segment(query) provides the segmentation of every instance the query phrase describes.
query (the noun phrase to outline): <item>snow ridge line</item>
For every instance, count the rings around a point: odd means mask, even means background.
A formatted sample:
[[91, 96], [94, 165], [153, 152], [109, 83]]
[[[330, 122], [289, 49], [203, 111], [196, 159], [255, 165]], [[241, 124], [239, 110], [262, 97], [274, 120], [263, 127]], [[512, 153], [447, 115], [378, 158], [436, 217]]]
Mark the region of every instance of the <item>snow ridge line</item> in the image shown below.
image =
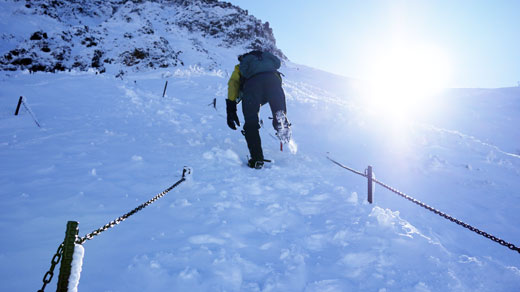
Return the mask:
[[520, 248], [515, 245], [481, 230], [461, 221], [422, 202], [384, 183], [379, 181], [373, 177], [367, 174], [357, 171], [342, 164], [334, 160], [327, 156], [327, 158], [335, 164], [354, 173], [367, 178], [375, 183], [376, 183], [390, 191], [416, 204], [438, 215], [467, 229], [498, 243], [503, 246], [507, 247], [512, 250], [520, 253]]
[[483, 141], [473, 136], [467, 135], [455, 130], [452, 130], [440, 128], [431, 125], [427, 125], [427, 127], [429, 127], [434, 130], [451, 134], [456, 135], [487, 147], [489, 147], [494, 149], [498, 152], [507, 156], [509, 156], [515, 158], [520, 159], [520, 155], [515, 154], [507, 152], [502, 150], [497, 146]]
[[81, 245], [86, 241], [91, 239], [101, 233], [111, 228], [125, 220], [129, 217], [156, 201], [165, 195], [184, 181], [186, 180], [186, 175], [191, 175], [191, 169], [188, 167], [184, 167], [181, 179], [171, 186], [148, 201], [140, 205], [134, 209], [122, 216], [121, 216], [88, 234], [83, 237], [77, 239], [75, 243]]

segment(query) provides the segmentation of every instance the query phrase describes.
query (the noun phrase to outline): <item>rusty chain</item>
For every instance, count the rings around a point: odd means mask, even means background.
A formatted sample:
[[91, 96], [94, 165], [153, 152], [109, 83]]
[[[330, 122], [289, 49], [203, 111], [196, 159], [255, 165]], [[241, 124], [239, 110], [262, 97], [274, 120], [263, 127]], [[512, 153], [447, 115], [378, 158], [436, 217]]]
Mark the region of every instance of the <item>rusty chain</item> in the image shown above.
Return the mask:
[[76, 244], [82, 244], [86, 241], [91, 239], [101, 233], [109, 229], [125, 220], [132, 215], [140, 211], [146, 207], [159, 199], [176, 187], [181, 183], [186, 180], [186, 174], [191, 174], [191, 169], [187, 167], [184, 167], [181, 179], [171, 186], [148, 201], [140, 205], [134, 209], [127, 213], [110, 222], [88, 234], [83, 237], [77, 239]]
[[[409, 196], [402, 192], [379, 181], [372, 177], [372, 181], [389, 190], [394, 193], [434, 213], [471, 231], [472, 231], [499, 244], [519, 253], [520, 253], [520, 248], [511, 243], [490, 234], [461, 221], [453, 217], [430, 206], [414, 198]], [[369, 176], [365, 173], [360, 172], [346, 166], [334, 160], [327, 156], [328, 159], [337, 165], [352, 172], [364, 177], [368, 177]]]
[[44, 292], [46, 285], [50, 283], [54, 275], [54, 270], [56, 266], [60, 261], [62, 256], [64, 244], [62, 242], [58, 248], [56, 253], [53, 257], [51, 261], [51, 266], [44, 276], [43, 281], [43, 285], [41, 289], [37, 291], [39, 292]]

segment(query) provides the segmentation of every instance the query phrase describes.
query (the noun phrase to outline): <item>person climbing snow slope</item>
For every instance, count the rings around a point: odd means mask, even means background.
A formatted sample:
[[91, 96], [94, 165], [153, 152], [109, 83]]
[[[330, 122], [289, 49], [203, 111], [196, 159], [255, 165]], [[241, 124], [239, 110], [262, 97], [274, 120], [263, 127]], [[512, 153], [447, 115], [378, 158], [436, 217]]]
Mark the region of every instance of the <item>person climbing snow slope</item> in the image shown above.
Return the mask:
[[250, 154], [250, 158], [248, 162], [248, 167], [259, 169], [263, 167], [264, 163], [264, 159], [259, 132], [260, 127], [259, 116], [260, 107], [265, 104], [269, 103], [273, 117], [273, 126], [282, 142], [287, 142], [290, 138], [289, 123], [286, 117], [286, 103], [285, 96], [282, 86], [281, 72], [276, 71], [280, 68], [281, 62], [279, 58], [268, 52], [262, 51], [252, 51], [237, 57], [240, 63], [236, 65], [228, 83], [228, 98], [226, 99], [227, 123], [231, 129], [236, 130], [240, 123], [237, 114], [237, 103], [242, 102], [242, 108], [244, 119], [243, 133], [245, 137]]

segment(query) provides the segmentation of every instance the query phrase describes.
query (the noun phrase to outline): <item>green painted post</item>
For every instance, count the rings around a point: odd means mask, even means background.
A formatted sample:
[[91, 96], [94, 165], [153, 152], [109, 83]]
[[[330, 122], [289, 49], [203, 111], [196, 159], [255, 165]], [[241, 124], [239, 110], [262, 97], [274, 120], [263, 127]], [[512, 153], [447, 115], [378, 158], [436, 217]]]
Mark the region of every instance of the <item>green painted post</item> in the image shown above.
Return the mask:
[[79, 230], [78, 227], [78, 222], [74, 221], [68, 221], [64, 243], [63, 251], [57, 287], [57, 292], [67, 292], [68, 290], [69, 279], [71, 272], [71, 267], [74, 251], [75, 242], [77, 238]]

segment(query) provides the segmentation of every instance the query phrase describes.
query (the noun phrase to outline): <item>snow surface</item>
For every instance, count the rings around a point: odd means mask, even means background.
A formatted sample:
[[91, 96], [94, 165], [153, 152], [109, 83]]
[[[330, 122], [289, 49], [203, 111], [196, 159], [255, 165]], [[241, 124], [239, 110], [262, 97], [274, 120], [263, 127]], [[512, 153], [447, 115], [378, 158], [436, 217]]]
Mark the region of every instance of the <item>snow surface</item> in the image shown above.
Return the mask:
[[[520, 200], [520, 88], [451, 90], [438, 97], [443, 103], [438, 113], [397, 126], [364, 108], [363, 98], [349, 81], [321, 71], [289, 63], [282, 69], [288, 104], [288, 116], [293, 125], [293, 136], [298, 145], [298, 153], [280, 152], [270, 124], [268, 107], [263, 107], [261, 113], [264, 124], [261, 133], [266, 158], [275, 160], [260, 171], [245, 167], [247, 149], [242, 133], [228, 129], [225, 120], [226, 73], [194, 67], [127, 75], [122, 79], [91, 73], [1, 73], [0, 78], [0, 232], [0, 291], [27, 291], [39, 289], [54, 252], [63, 239], [67, 220], [79, 221], [80, 237], [140, 205], [178, 180], [185, 165], [193, 169], [191, 177], [161, 199], [115, 227], [84, 243], [85, 253], [79, 291], [520, 291], [520, 254], [465, 229], [376, 186], [373, 206], [366, 202], [366, 180], [327, 161], [326, 154], [362, 172], [370, 163], [380, 180], [470, 224], [520, 246], [520, 214], [517, 210]], [[43, 128], [38, 128], [24, 109], [18, 117], [13, 115], [19, 95], [24, 95]], [[161, 98], [166, 79], [168, 83], [167, 95]], [[217, 110], [208, 105], [217, 97]], [[54, 290], [55, 279], [47, 289]]]

